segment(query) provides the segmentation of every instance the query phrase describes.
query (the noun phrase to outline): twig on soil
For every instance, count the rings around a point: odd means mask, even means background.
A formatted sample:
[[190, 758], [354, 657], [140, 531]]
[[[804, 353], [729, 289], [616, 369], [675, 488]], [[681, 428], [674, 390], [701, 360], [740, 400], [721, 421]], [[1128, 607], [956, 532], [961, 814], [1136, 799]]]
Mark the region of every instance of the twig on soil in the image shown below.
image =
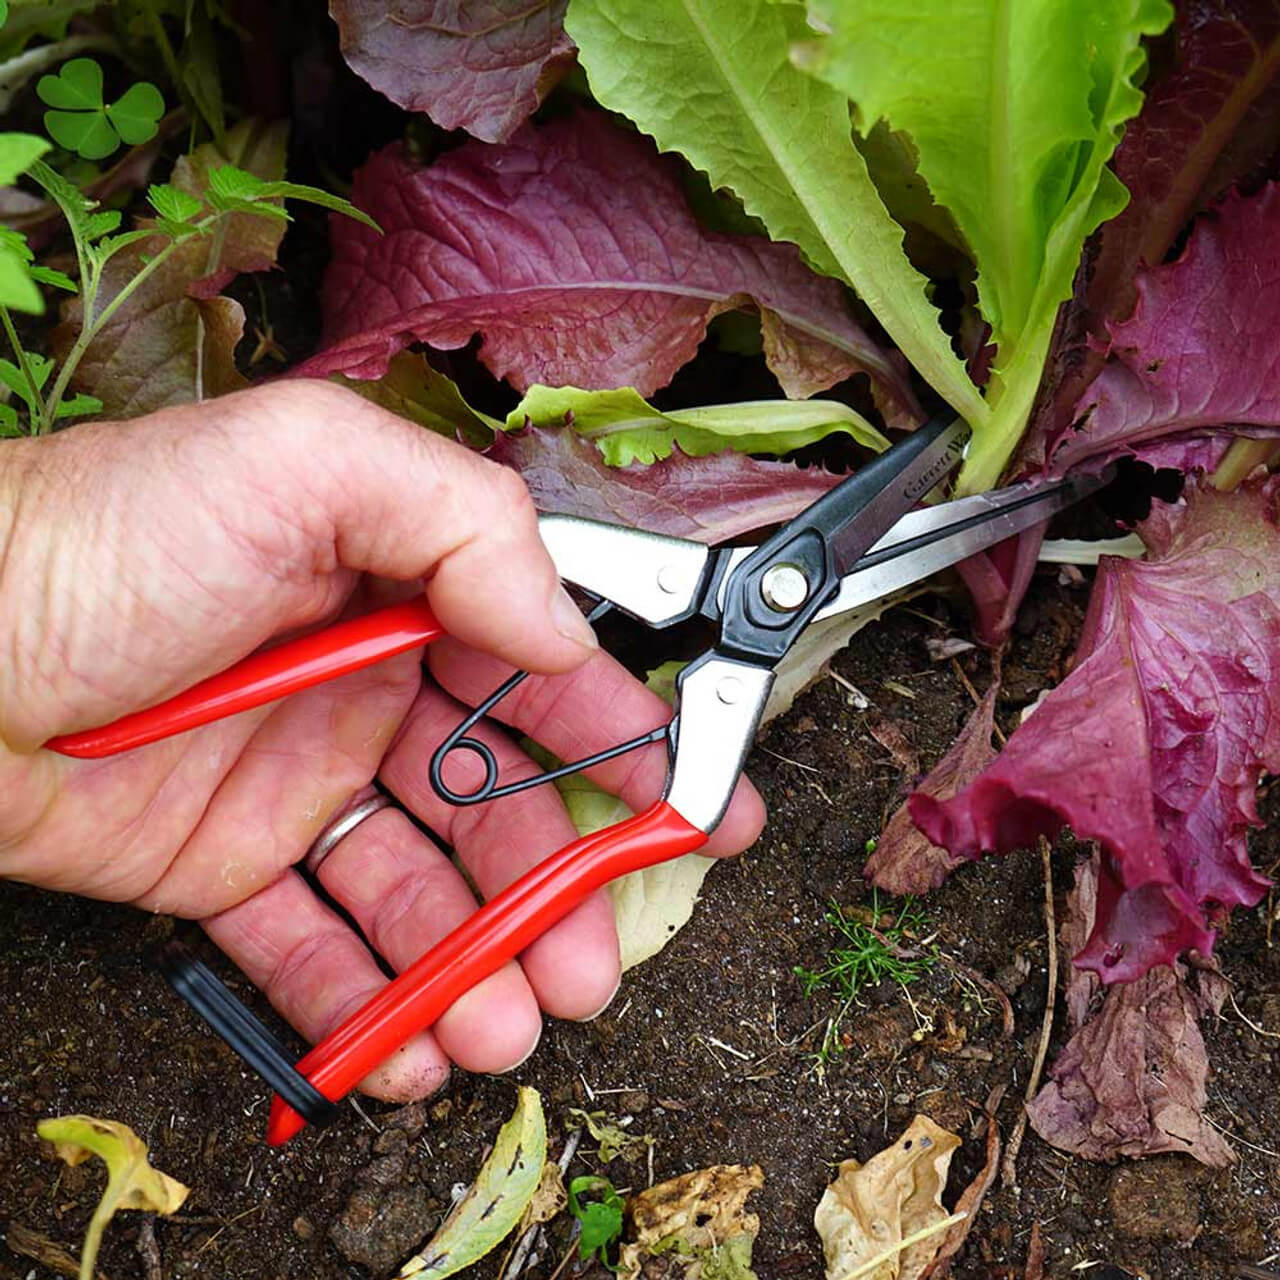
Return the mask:
[[1270, 1032], [1244, 1014], [1237, 1003], [1233, 991], [1229, 995], [1230, 1004], [1239, 1018], [1256, 1033], [1266, 1038], [1280, 1039], [1280, 1033]]
[[[264, 1207], [261, 1202], [229, 1219], [223, 1221], [216, 1231], [211, 1234], [208, 1239], [204, 1241], [196, 1251], [197, 1257], [215, 1242], [223, 1232], [242, 1219], [260, 1210]], [[174, 1221], [184, 1221], [188, 1223], [192, 1220], [175, 1218]]]
[[145, 1280], [163, 1280], [164, 1274], [161, 1256], [155, 1233], [155, 1220], [153, 1214], [145, 1214], [140, 1224], [136, 1244], [136, 1249], [143, 1264]]
[[366, 1124], [377, 1134], [381, 1134], [382, 1130], [378, 1124], [366, 1113], [353, 1094], [347, 1098], [353, 1108]]
[[1039, 1222], [1032, 1223], [1024, 1280], [1043, 1280], [1045, 1255], [1044, 1246]]
[[766, 747], [760, 747], [765, 753], [802, 771], [805, 775], [805, 782], [815, 790], [829, 807], [834, 807], [831, 798], [811, 774], [820, 774], [821, 770], [783, 755]]
[[1026, 1105], [1030, 1103], [1038, 1089], [1050, 1039], [1056, 1002], [1057, 970], [1056, 923], [1050, 847], [1048, 840], [1041, 835], [1039, 841], [1044, 881], [1048, 971], [1045, 1007], [1037, 1053], [1024, 1095], [1024, 1106], [1009, 1140], [1002, 1168], [1002, 1185], [1017, 1194], [1016, 1161], [1028, 1122]]
[[827, 673], [830, 678], [843, 688], [850, 696], [855, 710], [866, 710], [870, 704], [870, 700], [857, 686], [834, 670], [829, 669]]
[[1206, 1114], [1204, 1118], [1211, 1126], [1234, 1141], [1270, 1158], [1280, 1160], [1280, 1152], [1260, 1146], [1245, 1139], [1233, 1130], [1216, 1122]]
[[[956, 658], [951, 658], [951, 665], [957, 677], [976, 707], [981, 705], [982, 699], [960, 664]], [[993, 722], [992, 728], [1002, 747], [1006, 744], [1007, 738], [998, 723]], [[999, 673], [997, 669], [996, 678], [998, 679]]]
[[558, 1280], [558, 1278], [563, 1272], [573, 1256], [577, 1246], [576, 1234], [574, 1239], [570, 1244], [568, 1249], [555, 1269], [548, 1278], [548, 1280]]
[[1001, 1083], [990, 1092], [983, 1107], [987, 1125], [985, 1162], [983, 1166], [964, 1189], [955, 1205], [955, 1212], [964, 1220], [951, 1228], [939, 1246], [934, 1260], [922, 1274], [925, 1280], [943, 1280], [950, 1275], [951, 1260], [964, 1245], [980, 1211], [984, 1198], [994, 1181], [999, 1166], [1001, 1145], [996, 1115], [1007, 1087]]
[[[502, 1280], [515, 1280], [524, 1270], [535, 1248], [540, 1242], [545, 1233], [545, 1223], [534, 1223], [528, 1228], [509, 1252], [498, 1273]], [[578, 1128], [570, 1131], [557, 1163], [562, 1179], [580, 1143], [583, 1129]], [[652, 1145], [650, 1145], [650, 1160], [652, 1160]]]
[[[57, 1274], [75, 1278], [80, 1274], [77, 1260], [69, 1251], [52, 1239], [11, 1219], [5, 1230], [3, 1238], [6, 1246], [15, 1255], [32, 1259]], [[96, 1280], [107, 1280], [102, 1271], [95, 1270]]]

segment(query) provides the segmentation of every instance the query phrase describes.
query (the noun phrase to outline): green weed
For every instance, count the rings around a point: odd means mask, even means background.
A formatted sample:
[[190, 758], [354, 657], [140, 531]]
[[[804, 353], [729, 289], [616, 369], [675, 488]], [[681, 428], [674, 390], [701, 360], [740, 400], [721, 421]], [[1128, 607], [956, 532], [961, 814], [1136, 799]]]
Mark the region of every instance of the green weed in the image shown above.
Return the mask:
[[833, 900], [824, 918], [836, 930], [839, 941], [829, 952], [824, 965], [819, 969], [794, 968], [808, 997], [822, 991], [831, 991], [840, 999], [839, 1011], [828, 1019], [821, 1046], [814, 1057], [823, 1065], [843, 1051], [841, 1024], [851, 1008], [862, 1003], [862, 993], [888, 980], [905, 988], [927, 974], [936, 963], [937, 953], [925, 937], [929, 927], [928, 917], [913, 897], [904, 898], [893, 913], [884, 910], [874, 890], [869, 910], [854, 914]]

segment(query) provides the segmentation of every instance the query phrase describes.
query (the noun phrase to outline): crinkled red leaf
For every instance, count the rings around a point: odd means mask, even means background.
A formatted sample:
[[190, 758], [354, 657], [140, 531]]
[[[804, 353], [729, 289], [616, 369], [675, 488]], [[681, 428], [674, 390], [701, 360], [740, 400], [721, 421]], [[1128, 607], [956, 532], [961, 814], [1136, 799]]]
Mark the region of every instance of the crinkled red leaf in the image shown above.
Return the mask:
[[1151, 557], [1144, 561], [1103, 559], [1073, 672], [1011, 737], [1000, 758], [966, 789], [945, 802], [919, 792], [910, 799], [911, 816], [934, 842], [965, 857], [1020, 847], [1069, 823], [1079, 838], [1099, 840], [1105, 853], [1094, 933], [1076, 960], [1106, 981], [1130, 981], [1191, 947], [1207, 953], [1213, 941], [1205, 910], [1255, 903], [1268, 883], [1250, 867], [1246, 844], [1247, 827], [1258, 824], [1255, 791], [1262, 771], [1280, 769], [1280, 532], [1275, 524], [1279, 478], [1226, 493], [1191, 484], [1186, 505], [1157, 508], [1142, 530]]
[[1089, 340], [1104, 337], [1107, 322], [1129, 317], [1137, 297], [1135, 279], [1141, 267], [1160, 264], [1192, 216], [1209, 207], [1241, 180], [1263, 180], [1253, 175], [1270, 160], [1280, 142], [1280, 0], [1184, 0], [1178, 5], [1175, 48], [1171, 59], [1155, 58], [1158, 71], [1145, 88], [1142, 111], [1127, 127], [1112, 164], [1131, 195], [1125, 211], [1101, 227], [1078, 274], [1074, 296], [1063, 309], [1031, 426], [1019, 448], [1021, 469], [1040, 469], [1047, 451], [1073, 421], [1075, 407], [1103, 365], [1105, 352]]
[[721, 542], [759, 528], [787, 521], [842, 479], [817, 468], [802, 469], [791, 464], [763, 462], [732, 452], [691, 459], [676, 449], [670, 457], [649, 465], [607, 466], [595, 446], [568, 429], [529, 428], [519, 432], [499, 434], [487, 455], [521, 472], [539, 510], [600, 520], [709, 543]]
[[1051, 467], [1060, 471], [1087, 457], [1111, 456], [1166, 437], [1244, 428], [1280, 430], [1280, 189], [1274, 183], [1252, 198], [1232, 196], [1198, 223], [1178, 261], [1146, 271], [1137, 279], [1138, 303], [1131, 319], [1111, 325], [1108, 363], [1075, 409], [1077, 424], [1051, 450]]
[[522, 391], [534, 382], [597, 389], [633, 386], [646, 395], [661, 387], [694, 355], [712, 316], [731, 308], [760, 307], [766, 356], [788, 395], [809, 396], [858, 371], [866, 371], [887, 422], [905, 428], [920, 420], [901, 356], [874, 344], [852, 319], [840, 284], [809, 271], [794, 248], [757, 238], [704, 232], [689, 211], [672, 164], [645, 138], [627, 132], [596, 113], [581, 112], [538, 129], [528, 127], [506, 146], [469, 143], [424, 169], [413, 165], [399, 146], [378, 153], [357, 176], [352, 198], [378, 221], [385, 235], [345, 218], [333, 221], [334, 256], [325, 280], [326, 349], [305, 364], [302, 374], [377, 378], [395, 352], [414, 341], [456, 349], [481, 332], [480, 359]]
[[425, 112], [446, 129], [460, 128], [488, 142], [504, 141], [527, 119], [572, 60], [574, 46], [563, 28], [566, 0], [376, 0], [331, 0], [330, 13], [339, 26], [342, 53], [350, 66], [375, 89], [407, 110]]

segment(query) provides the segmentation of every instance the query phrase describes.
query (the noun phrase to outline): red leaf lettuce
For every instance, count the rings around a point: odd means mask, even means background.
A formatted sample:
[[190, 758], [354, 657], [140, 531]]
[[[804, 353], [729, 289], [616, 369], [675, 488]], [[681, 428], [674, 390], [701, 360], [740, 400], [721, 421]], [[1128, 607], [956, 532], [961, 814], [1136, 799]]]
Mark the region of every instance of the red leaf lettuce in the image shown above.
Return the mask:
[[424, 111], [446, 129], [461, 128], [486, 141], [504, 141], [525, 121], [572, 60], [574, 46], [562, 27], [566, 0], [490, 0], [461, 4], [454, 0], [332, 0], [329, 9], [339, 28], [343, 55], [352, 69], [382, 94], [409, 111]]
[[1173, 438], [1193, 442], [1205, 433], [1239, 432], [1243, 428], [1280, 430], [1280, 188], [1273, 184], [1251, 199], [1233, 195], [1199, 220], [1182, 256], [1176, 262], [1142, 272], [1136, 282], [1137, 304], [1131, 319], [1109, 325], [1109, 356], [1100, 374], [1076, 407], [1077, 426], [1050, 444], [1050, 466], [1060, 472], [1081, 461], [1132, 451], [1143, 457], [1143, 446]]
[[1190, 947], [1208, 953], [1213, 941], [1208, 915], [1218, 907], [1254, 904], [1268, 883], [1251, 869], [1246, 846], [1246, 829], [1258, 824], [1255, 793], [1261, 773], [1280, 767], [1280, 533], [1275, 522], [1280, 479], [1258, 480], [1230, 494], [1192, 483], [1184, 505], [1158, 508], [1140, 530], [1150, 552], [1147, 561], [1103, 559], [1072, 673], [1013, 735], [996, 763], [949, 801], [918, 793], [910, 799], [911, 815], [932, 841], [966, 857], [1021, 847], [1070, 823], [1078, 838], [1099, 840], [1104, 853], [1095, 929], [1076, 961], [1108, 982], [1133, 980]]
[[607, 466], [595, 445], [566, 428], [534, 428], [498, 434], [487, 455], [520, 471], [540, 511], [580, 516], [708, 543], [722, 542], [752, 530], [788, 520], [843, 478], [815, 468], [803, 469], [790, 464], [758, 461], [742, 454], [727, 452], [700, 458], [687, 457], [676, 448], [669, 457], [647, 465]]
[[687, 207], [676, 169], [647, 141], [595, 114], [582, 112], [536, 129], [528, 126], [506, 146], [467, 143], [427, 168], [416, 167], [398, 145], [377, 154], [357, 175], [352, 199], [377, 219], [386, 234], [356, 234], [334, 222], [334, 255], [325, 280], [326, 349], [303, 365], [300, 374], [377, 378], [397, 351], [417, 340], [439, 348], [459, 348], [481, 332], [480, 359], [522, 391], [535, 382], [595, 389], [633, 386], [644, 396], [662, 386], [695, 354], [709, 320], [724, 310], [752, 306], [760, 310], [766, 358], [788, 394], [802, 398], [864, 370], [889, 425], [911, 427], [919, 418], [902, 357], [873, 343], [852, 319], [840, 284], [809, 271], [793, 246], [702, 231]]

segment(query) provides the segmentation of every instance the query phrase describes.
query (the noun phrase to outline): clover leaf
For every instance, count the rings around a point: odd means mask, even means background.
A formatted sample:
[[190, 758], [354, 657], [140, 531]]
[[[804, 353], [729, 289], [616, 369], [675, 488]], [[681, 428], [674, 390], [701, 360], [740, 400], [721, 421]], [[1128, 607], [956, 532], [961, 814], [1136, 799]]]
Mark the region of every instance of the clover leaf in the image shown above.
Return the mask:
[[90, 58], [75, 58], [64, 64], [57, 75], [44, 75], [37, 84], [37, 94], [52, 110], [45, 112], [44, 123], [49, 135], [61, 146], [91, 160], [103, 159], [113, 153], [122, 144], [135, 145], [148, 141], [156, 135], [164, 107], [163, 97], [155, 85], [145, 82], [133, 85], [114, 103], [106, 104], [103, 95], [103, 72], [98, 62]]
[[[599, 1176], [585, 1175], [573, 1179], [568, 1187], [569, 1212], [582, 1223], [579, 1244], [579, 1256], [583, 1261], [595, 1254], [605, 1266], [613, 1269], [607, 1258], [608, 1247], [622, 1234], [624, 1202], [609, 1180]], [[584, 1199], [590, 1195], [598, 1199]]]

